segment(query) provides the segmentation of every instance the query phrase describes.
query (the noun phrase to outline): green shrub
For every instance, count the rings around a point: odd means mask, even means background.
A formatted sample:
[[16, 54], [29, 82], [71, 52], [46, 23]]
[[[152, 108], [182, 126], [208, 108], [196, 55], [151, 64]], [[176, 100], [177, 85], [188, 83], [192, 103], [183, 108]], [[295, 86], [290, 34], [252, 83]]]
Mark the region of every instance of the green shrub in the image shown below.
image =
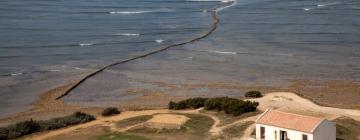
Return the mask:
[[238, 99], [226, 97], [217, 97], [219, 98], [214, 98], [208, 99], [205, 103], [204, 107], [206, 110], [210, 110], [223, 111], [227, 114], [231, 114], [235, 116], [237, 116], [247, 112], [251, 112], [255, 111], [258, 105], [259, 105], [258, 102], [243, 101]]
[[0, 140], [7, 140], [8, 134], [8, 130], [5, 128], [0, 128]]
[[250, 91], [245, 93], [245, 97], [256, 98], [258, 98], [263, 97], [262, 93], [258, 91]]
[[65, 127], [71, 125], [73, 125], [88, 122], [96, 119], [91, 115], [85, 113], [79, 112], [77, 112], [73, 114], [68, 116], [51, 119], [50, 120], [40, 121], [39, 122], [40, 125], [42, 130], [52, 130]]
[[175, 109], [176, 104], [177, 106], [176, 102], [170, 101], [168, 105], [168, 109]]
[[204, 104], [207, 99], [208, 98], [204, 98], [199, 97], [195, 98], [191, 98], [177, 102], [170, 101], [168, 105], [169, 110], [170, 109], [179, 110], [183, 109], [192, 108], [196, 109], [204, 106]]
[[191, 98], [186, 100], [185, 101], [188, 107], [196, 109], [199, 108], [203, 107], [205, 102], [207, 99], [208, 98], [204, 98], [199, 97], [195, 98]]
[[192, 98], [184, 100], [177, 102], [169, 102], [168, 107], [170, 109], [178, 110], [182, 109], [193, 108], [197, 108], [204, 107], [205, 110], [210, 110], [223, 111], [227, 114], [231, 114], [235, 116], [237, 116], [247, 112], [251, 112], [256, 111], [257, 106], [259, 105], [258, 102], [253, 102], [240, 100], [235, 98], [223, 97], [217, 97], [215, 98]]
[[114, 107], [110, 107], [105, 109], [104, 110], [102, 113], [103, 116], [110, 116], [118, 114], [120, 114], [120, 111], [116, 108]]
[[7, 127], [8, 133], [8, 139], [12, 139], [20, 137], [24, 135], [30, 134], [35, 132], [39, 132], [41, 130], [41, 126], [35, 121], [31, 120], [25, 121], [20, 122], [13, 125], [11, 125]]
[[0, 140], [14, 139], [25, 135], [37, 132], [56, 129], [61, 128], [72, 125], [88, 122], [96, 119], [91, 115], [85, 113], [79, 112], [77, 112], [73, 114], [68, 116], [56, 118], [48, 120], [38, 121], [30, 120], [17, 123], [13, 125], [9, 125], [8, 127], [4, 128], [0, 128]]

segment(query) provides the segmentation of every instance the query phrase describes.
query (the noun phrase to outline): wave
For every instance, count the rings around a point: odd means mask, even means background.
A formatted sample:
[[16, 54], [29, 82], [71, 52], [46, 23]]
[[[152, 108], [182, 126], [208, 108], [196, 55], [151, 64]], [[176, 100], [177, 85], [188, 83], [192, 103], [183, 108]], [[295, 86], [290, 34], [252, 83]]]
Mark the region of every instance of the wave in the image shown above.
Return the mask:
[[140, 36], [140, 34], [132, 33], [118, 33], [113, 35], [122, 36]]
[[14, 73], [8, 74], [11, 76], [23, 75], [22, 74], [24, 73], [19, 72], [18, 73]]
[[313, 9], [314, 8], [303, 8], [304, 11], [309, 11]]
[[265, 53], [257, 52], [259, 53], [254, 52], [256, 53], [248, 52], [235, 52], [225, 51], [209, 50], [201, 51], [200, 49], [200, 52], [218, 53], [219, 54], [234, 55], [241, 54], [248, 55], [252, 55], [267, 56], [287, 56], [289, 57], [294, 56], [293, 54], [283, 53]]
[[109, 12], [109, 14], [139, 14], [153, 12], [151, 11], [113, 11]]
[[22, 75], [25, 73], [20, 72], [16, 72], [14, 73], [4, 74], [0, 75], [1, 76], [5, 77], [9, 77]]
[[318, 4], [317, 7], [322, 7], [334, 5], [339, 4], [339, 2], [335, 2], [331, 3], [323, 4]]
[[235, 0], [186, 0], [188, 1], [201, 2], [220, 2], [227, 3]]
[[235, 55], [238, 53], [236, 52], [230, 52], [222, 51], [212, 50], [208, 50], [206, 52], [215, 53], [224, 54]]
[[217, 12], [218, 10], [218, 12], [231, 7], [237, 5], [237, 1], [235, 0], [222, 0], [224, 1], [220, 1], [229, 5], [221, 7], [220, 7], [216, 9]]
[[79, 46], [90, 46], [95, 44], [79, 44]]
[[[236, 5], [237, 3], [237, 1], [235, 0], [188, 0], [186, 1], [201, 2], [220, 2], [228, 5], [224, 6], [223, 6], [215, 8], [217, 12], [225, 9]], [[206, 10], [201, 11], [205, 13], [209, 11]]]
[[166, 40], [159, 39], [157, 40], [155, 40], [155, 42], [160, 43], [164, 42]]
[[303, 8], [304, 11], [308, 11], [313, 10], [319, 8], [321, 8], [327, 6], [339, 4], [339, 2], [332, 2], [334, 3], [321, 4], [317, 4], [316, 7], [312, 8]]

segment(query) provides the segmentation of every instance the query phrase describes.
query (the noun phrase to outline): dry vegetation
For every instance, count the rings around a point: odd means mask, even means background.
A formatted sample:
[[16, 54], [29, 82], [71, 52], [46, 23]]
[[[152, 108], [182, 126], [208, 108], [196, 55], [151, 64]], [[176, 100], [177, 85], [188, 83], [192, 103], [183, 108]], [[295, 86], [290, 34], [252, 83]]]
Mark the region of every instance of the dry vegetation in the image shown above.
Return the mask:
[[224, 126], [235, 122], [236, 121], [246, 118], [258, 115], [262, 113], [263, 112], [258, 110], [254, 112], [248, 112], [243, 114], [239, 116], [235, 116], [229, 115], [223, 112], [219, 112], [211, 111], [202, 110], [201, 113], [203, 113], [213, 115], [217, 117], [218, 119], [219, 117], [220, 123], [219, 122], [218, 126]]
[[140, 127], [132, 129], [128, 131], [130, 134], [142, 136], [151, 139], [155, 139], [160, 140], [164, 139], [169, 140], [180, 140], [199, 139], [197, 140], [205, 139], [209, 138], [209, 131], [213, 123], [214, 123], [212, 119], [208, 117], [202, 115], [188, 114], [182, 114], [184, 115], [189, 118], [191, 118], [180, 128], [182, 129], [157, 129], [145, 127]]
[[254, 121], [245, 121], [247, 122], [243, 122], [236, 125], [235, 126], [224, 129], [222, 137], [224, 139], [232, 138], [237, 137], [242, 137], [245, 131], [250, 125], [254, 124]]
[[360, 138], [360, 122], [355, 120], [348, 117], [341, 117], [334, 120], [332, 121], [336, 123], [337, 133], [337, 137], [341, 139], [348, 140], [356, 140]]

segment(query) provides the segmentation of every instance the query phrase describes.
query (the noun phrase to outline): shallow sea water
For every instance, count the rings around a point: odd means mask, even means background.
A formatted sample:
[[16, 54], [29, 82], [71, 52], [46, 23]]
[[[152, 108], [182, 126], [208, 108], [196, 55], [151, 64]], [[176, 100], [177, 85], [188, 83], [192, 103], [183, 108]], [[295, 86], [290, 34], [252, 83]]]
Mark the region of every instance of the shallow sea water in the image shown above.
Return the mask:
[[[318, 1], [308, 0], [238, 0], [234, 6], [228, 7], [219, 12], [220, 22], [216, 31], [208, 37], [197, 42], [181, 46], [141, 59], [112, 67], [86, 81], [62, 100], [68, 103], [95, 106], [104, 106], [115, 105], [121, 102], [135, 99], [145, 94], [129, 94], [129, 90], [138, 90], [155, 91], [166, 95], [183, 97], [204, 96], [240, 96], [245, 92], [240, 89], [223, 88], [215, 88], [205, 85], [211, 83], [217, 83], [276, 86], [282, 86], [287, 85], [289, 81], [299, 79], [332, 80], [340, 79], [358, 81], [360, 77], [360, 43], [358, 39], [360, 32], [360, 2], [353, 0], [322, 0]], [[69, 81], [69, 75], [75, 77], [100, 67], [106, 64], [141, 54], [146, 51], [196, 37], [207, 31], [211, 23], [211, 16], [203, 11], [222, 3], [218, 1], [150, 1], [146, 0], [126, 1], [98, 1], [92, 2], [78, 1], [74, 4], [63, 1], [58, 2], [56, 6], [48, 6], [54, 4], [47, 1], [41, 1], [33, 0], [28, 2], [36, 8], [41, 5], [56, 14], [39, 14], [34, 17], [46, 19], [43, 25], [48, 25], [52, 27], [39, 25], [33, 18], [26, 19], [23, 14], [18, 19], [8, 14], [1, 14], [1, 18], [0, 25], [2, 31], [8, 31], [7, 35], [1, 34], [1, 41], [5, 43], [0, 46], [0, 63], [3, 76], [0, 80], [2, 84], [0, 96], [14, 98], [14, 101], [0, 101], [0, 114], [4, 114], [22, 99], [28, 103], [32, 101], [24, 97], [31, 97], [36, 98], [37, 94], [47, 88], [38, 87], [26, 96], [28, 86], [22, 81], [28, 81], [34, 83], [38, 82], [40, 75], [45, 79], [53, 82], [42, 84], [50, 87], [63, 84]], [[7, 6], [0, 6], [1, 10], [13, 10], [19, 7], [17, 1], [6, 1]], [[26, 7], [29, 11], [39, 10]], [[53, 81], [61, 77], [65, 80]], [[12, 96], [14, 91], [19, 96]], [[148, 100], [149, 104], [157, 101]], [[8, 84], [10, 80], [15, 84]], [[58, 8], [62, 6], [69, 9]], [[38, 71], [38, 75], [32, 76]], [[17, 25], [21, 23], [26, 25]]]

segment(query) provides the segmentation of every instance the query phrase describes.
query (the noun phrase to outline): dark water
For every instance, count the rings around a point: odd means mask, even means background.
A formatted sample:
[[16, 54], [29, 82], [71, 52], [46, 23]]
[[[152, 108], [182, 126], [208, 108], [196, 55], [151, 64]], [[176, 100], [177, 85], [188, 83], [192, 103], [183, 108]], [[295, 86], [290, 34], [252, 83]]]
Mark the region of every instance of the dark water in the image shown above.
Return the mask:
[[[227, 91], [210, 89], [205, 87], [186, 91], [157, 85], [152, 83], [159, 81], [179, 86], [184, 83], [202, 83], [211, 82], [240, 83], [267, 85], [281, 85], [293, 79], [311, 79], [330, 80], [335, 79], [360, 80], [360, 1], [352, 0], [238, 0], [236, 5], [219, 11], [220, 22], [216, 31], [209, 37], [197, 42], [189, 44], [143, 59], [113, 67], [98, 75], [88, 80], [63, 99], [68, 102], [95, 105], [107, 105], [136, 98], [138, 96], [126, 94], [129, 89], [137, 89], [156, 90], [176, 96], [196, 96], [200, 93], [206, 93], [212, 95], [239, 95], [239, 91]], [[0, 114], [7, 114], [11, 108], [20, 108], [33, 100], [39, 92], [61, 84], [76, 78], [82, 74], [106, 64], [134, 56], [148, 50], [196, 37], [207, 31], [211, 22], [210, 15], [202, 11], [222, 3], [215, 1], [148, 0], [94, 1], [48, 1], [32, 0], [26, 1], [12, 0], [0, 2], [0, 50], [1, 96], [6, 98], [0, 98]], [[16, 105], [19, 101], [23, 105]]]

